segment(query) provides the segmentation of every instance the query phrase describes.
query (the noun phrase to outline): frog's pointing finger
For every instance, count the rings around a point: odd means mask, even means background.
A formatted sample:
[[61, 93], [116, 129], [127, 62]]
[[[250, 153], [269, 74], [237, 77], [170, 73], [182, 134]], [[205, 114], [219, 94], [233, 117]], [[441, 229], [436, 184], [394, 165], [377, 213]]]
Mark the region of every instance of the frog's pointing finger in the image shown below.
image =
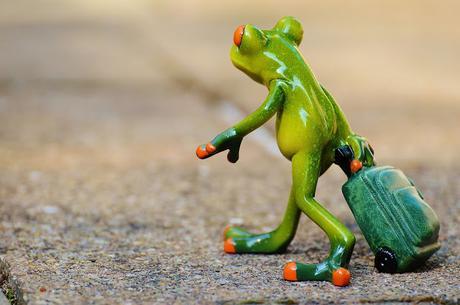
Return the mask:
[[207, 158], [213, 155], [216, 151], [216, 147], [210, 143], [205, 144], [198, 146], [196, 150], [196, 154], [198, 158], [203, 159]]

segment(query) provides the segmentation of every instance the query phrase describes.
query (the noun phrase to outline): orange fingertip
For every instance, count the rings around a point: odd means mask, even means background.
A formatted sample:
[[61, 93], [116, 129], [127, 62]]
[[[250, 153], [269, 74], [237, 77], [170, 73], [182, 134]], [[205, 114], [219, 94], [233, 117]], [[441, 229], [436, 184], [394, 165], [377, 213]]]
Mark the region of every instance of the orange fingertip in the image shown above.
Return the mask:
[[224, 251], [227, 253], [232, 254], [236, 253], [236, 250], [234, 242], [232, 238], [229, 238], [225, 240], [224, 245]]
[[290, 281], [297, 281], [297, 271], [296, 273], [297, 267], [295, 262], [290, 262], [286, 264], [284, 268], [283, 275], [284, 279]]
[[340, 268], [332, 272], [332, 282], [335, 286], [339, 286], [341, 287], [349, 285], [351, 277], [351, 275], [349, 271], [347, 269], [343, 268]]
[[228, 231], [231, 227], [232, 226], [228, 225], [224, 228], [223, 237], [224, 242], [227, 238], [226, 237]]
[[363, 167], [362, 162], [356, 159], [354, 159], [350, 164], [350, 168], [352, 173], [356, 173], [357, 172]]
[[216, 151], [216, 147], [210, 143], [209, 142], [206, 146], [206, 151], [210, 154], [215, 152]]
[[208, 156], [209, 155], [207, 151], [200, 146], [198, 146], [196, 150], [196, 154], [198, 158], [202, 159]]

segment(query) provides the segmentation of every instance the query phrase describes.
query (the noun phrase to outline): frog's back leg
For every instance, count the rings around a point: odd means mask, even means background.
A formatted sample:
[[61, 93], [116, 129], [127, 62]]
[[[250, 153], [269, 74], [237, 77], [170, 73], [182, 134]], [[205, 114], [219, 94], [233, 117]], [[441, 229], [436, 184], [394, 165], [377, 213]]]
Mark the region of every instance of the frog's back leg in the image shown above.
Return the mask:
[[297, 206], [327, 234], [331, 244], [329, 255], [326, 260], [318, 264], [313, 264], [289, 263], [285, 266], [284, 275], [285, 279], [294, 281], [321, 280], [331, 281], [336, 285], [343, 286], [348, 285], [350, 277], [347, 267], [351, 256], [355, 241], [355, 237], [343, 224], [321, 205], [314, 197], [318, 178], [321, 170], [321, 153], [303, 152], [298, 152], [292, 159], [293, 187]]
[[285, 251], [295, 235], [298, 225], [301, 212], [296, 203], [294, 195], [294, 191], [292, 188], [285, 214], [281, 223], [275, 230], [266, 233], [258, 234], [252, 234], [241, 228], [235, 227], [227, 227], [224, 232], [224, 251], [228, 253], [281, 253]]

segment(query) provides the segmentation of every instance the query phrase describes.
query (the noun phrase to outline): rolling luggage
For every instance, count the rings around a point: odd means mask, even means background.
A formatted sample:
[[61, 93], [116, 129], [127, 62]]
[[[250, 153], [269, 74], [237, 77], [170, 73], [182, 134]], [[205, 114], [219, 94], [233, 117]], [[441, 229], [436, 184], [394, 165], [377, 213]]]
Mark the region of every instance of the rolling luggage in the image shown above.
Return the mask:
[[[381, 272], [392, 273], [410, 271], [422, 264], [441, 247], [438, 241], [439, 223], [438, 218], [433, 210], [424, 200], [423, 196], [411, 180], [401, 170], [388, 166], [374, 166], [372, 167], [364, 167], [354, 174], [346, 171], [349, 178], [342, 188], [344, 196], [362, 232], [375, 256], [375, 267]], [[340, 166], [345, 169], [343, 156]]]

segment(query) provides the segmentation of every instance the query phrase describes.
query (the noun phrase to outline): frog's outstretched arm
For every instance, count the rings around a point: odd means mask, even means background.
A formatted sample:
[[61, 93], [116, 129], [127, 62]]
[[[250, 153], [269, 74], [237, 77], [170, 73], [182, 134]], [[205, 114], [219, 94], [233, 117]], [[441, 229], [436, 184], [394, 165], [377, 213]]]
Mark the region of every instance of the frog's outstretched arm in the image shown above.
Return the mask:
[[201, 159], [207, 158], [225, 150], [229, 149], [228, 160], [233, 163], [237, 161], [239, 148], [243, 137], [258, 128], [271, 118], [280, 108], [284, 102], [285, 96], [283, 89], [284, 83], [278, 80], [273, 80], [269, 86], [269, 93], [263, 104], [255, 111], [234, 126], [217, 135], [214, 139], [207, 144], [199, 145], [196, 151], [197, 156]]

